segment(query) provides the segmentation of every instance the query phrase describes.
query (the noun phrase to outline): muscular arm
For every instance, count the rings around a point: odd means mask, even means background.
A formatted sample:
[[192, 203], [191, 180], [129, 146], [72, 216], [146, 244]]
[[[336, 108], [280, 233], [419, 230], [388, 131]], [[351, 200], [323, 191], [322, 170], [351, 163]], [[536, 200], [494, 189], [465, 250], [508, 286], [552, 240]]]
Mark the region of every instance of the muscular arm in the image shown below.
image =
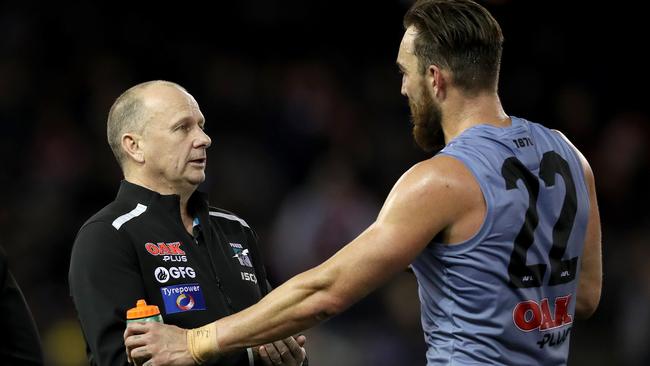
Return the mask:
[[168, 365], [188, 365], [256, 344], [263, 344], [297, 333], [341, 312], [385, 282], [396, 273], [404, 270], [438, 233], [452, 233], [452, 238], [458, 239], [458, 223], [470, 217], [475, 221], [475, 214], [485, 209], [485, 202], [475, 179], [463, 164], [450, 157], [438, 156], [415, 165], [400, 178], [389, 195], [375, 222], [354, 240], [321, 265], [296, 276], [274, 290], [256, 304], [242, 311], [199, 328], [189, 330], [153, 323], [142, 324], [131, 323], [124, 333], [125, 345], [134, 359]]
[[220, 351], [225, 352], [250, 345], [263, 343], [290, 335], [314, 325], [342, 311], [375, 289], [396, 273], [403, 270], [430, 242], [434, 236], [452, 222], [457, 216], [466, 211], [467, 192], [464, 181], [457, 172], [463, 169], [460, 163], [450, 158], [437, 157], [416, 165], [402, 176], [389, 195], [376, 221], [354, 240], [321, 265], [294, 277], [273, 291], [257, 304], [231, 316], [218, 320], [216, 324]]

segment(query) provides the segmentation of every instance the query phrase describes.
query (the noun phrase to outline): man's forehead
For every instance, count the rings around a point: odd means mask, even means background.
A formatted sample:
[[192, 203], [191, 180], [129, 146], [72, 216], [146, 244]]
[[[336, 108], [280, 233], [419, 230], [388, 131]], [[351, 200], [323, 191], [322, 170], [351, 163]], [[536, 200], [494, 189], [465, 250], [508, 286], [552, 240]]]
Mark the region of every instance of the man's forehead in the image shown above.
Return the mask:
[[414, 41], [417, 34], [416, 30], [412, 25], [405, 30], [399, 49], [397, 59], [397, 63], [400, 68], [404, 68], [413, 63], [415, 59], [414, 48]]
[[413, 26], [409, 26], [405, 31], [402, 39], [400, 47], [402, 51], [411, 54], [413, 54], [414, 41], [418, 33], [417, 29]]

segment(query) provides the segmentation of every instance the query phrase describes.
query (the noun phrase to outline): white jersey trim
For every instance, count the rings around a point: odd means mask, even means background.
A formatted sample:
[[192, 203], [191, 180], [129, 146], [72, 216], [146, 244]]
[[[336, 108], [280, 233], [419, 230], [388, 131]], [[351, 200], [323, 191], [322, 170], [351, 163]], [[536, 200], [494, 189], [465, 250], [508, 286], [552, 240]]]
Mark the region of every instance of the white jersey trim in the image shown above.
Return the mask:
[[145, 212], [147, 208], [147, 206], [141, 204], [137, 204], [137, 205], [134, 209], [129, 212], [125, 214], [120, 216], [113, 221], [112, 226], [119, 230], [123, 224]]
[[242, 219], [234, 215], [228, 214], [223, 213], [214, 211], [210, 211], [209, 214], [211, 216], [220, 217], [239, 222], [242, 225], [250, 229], [249, 225]]

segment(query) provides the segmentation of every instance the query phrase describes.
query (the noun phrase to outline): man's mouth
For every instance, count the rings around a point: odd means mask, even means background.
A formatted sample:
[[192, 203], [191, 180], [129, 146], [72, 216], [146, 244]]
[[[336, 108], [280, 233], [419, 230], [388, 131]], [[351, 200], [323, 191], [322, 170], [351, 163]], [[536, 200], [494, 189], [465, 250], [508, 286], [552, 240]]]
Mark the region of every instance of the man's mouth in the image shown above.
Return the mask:
[[205, 164], [207, 160], [207, 158], [196, 158], [198, 159], [193, 159], [189, 161], [190, 163], [199, 164]]

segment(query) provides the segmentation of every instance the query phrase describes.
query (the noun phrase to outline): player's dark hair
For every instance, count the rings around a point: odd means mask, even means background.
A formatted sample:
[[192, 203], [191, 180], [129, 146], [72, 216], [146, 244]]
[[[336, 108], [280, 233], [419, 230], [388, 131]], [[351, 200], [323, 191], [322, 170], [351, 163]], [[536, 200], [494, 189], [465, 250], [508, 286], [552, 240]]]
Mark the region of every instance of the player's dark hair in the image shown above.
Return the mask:
[[436, 65], [441, 68], [451, 71], [453, 84], [470, 93], [474, 93], [484, 90], [496, 90], [497, 86], [502, 50], [503, 36], [499, 24], [485, 8], [470, 0], [419, 0], [408, 10], [404, 17], [404, 27], [414, 26], [418, 33], [414, 42], [414, 52], [418, 59], [420, 73], [424, 73], [429, 65]]

